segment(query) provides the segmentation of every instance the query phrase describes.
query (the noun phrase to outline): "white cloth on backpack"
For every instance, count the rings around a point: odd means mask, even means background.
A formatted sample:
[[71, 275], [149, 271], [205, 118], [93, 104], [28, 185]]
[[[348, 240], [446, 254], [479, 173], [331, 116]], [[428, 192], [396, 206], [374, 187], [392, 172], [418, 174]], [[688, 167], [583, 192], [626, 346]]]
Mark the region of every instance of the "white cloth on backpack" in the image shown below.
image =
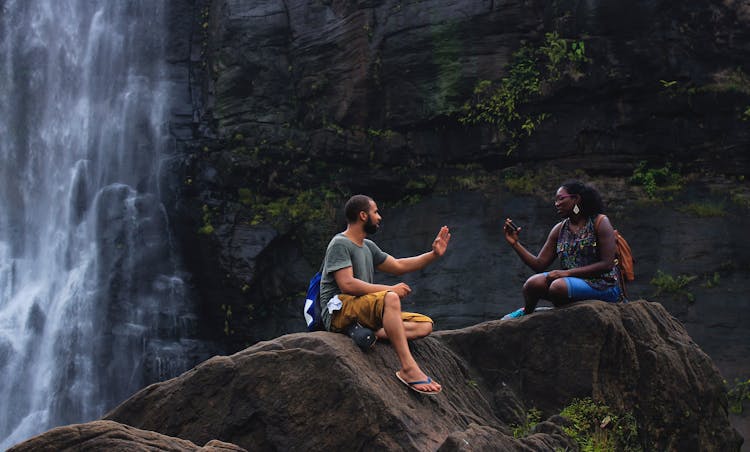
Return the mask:
[[343, 305], [341, 300], [339, 299], [338, 295], [335, 295], [335, 296], [331, 298], [327, 304], [327, 308], [328, 312], [332, 314], [333, 312], [341, 309]]

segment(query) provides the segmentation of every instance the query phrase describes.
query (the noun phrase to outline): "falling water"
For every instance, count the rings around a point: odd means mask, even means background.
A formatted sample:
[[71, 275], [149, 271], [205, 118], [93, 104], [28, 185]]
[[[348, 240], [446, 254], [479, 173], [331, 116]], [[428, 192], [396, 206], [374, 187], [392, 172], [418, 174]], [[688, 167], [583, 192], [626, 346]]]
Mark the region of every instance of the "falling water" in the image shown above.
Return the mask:
[[0, 0], [1, 65], [0, 84], [0, 431], [0, 450], [54, 426], [96, 419], [148, 383], [176, 375], [195, 363], [202, 352], [193, 332], [196, 323], [170, 239], [164, 207], [159, 201], [158, 167], [171, 145], [167, 124], [171, 90], [164, 63], [167, 0]]

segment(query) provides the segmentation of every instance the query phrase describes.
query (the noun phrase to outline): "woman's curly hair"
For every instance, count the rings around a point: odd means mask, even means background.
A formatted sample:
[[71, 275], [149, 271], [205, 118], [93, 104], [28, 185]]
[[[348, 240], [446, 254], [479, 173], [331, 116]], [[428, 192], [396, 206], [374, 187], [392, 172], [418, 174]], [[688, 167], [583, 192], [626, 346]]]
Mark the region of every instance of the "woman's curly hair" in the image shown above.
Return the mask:
[[564, 182], [561, 186], [570, 194], [580, 195], [581, 200], [578, 205], [581, 210], [581, 215], [587, 217], [591, 217], [599, 214], [604, 213], [604, 204], [598, 191], [592, 186], [577, 180]]

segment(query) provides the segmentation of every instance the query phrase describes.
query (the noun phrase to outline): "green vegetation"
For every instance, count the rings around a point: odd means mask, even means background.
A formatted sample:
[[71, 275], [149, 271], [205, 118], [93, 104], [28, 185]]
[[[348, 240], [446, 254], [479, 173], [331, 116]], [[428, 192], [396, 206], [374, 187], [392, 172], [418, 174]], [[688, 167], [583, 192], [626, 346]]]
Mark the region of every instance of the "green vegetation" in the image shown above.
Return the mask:
[[670, 163], [660, 168], [648, 168], [648, 162], [642, 160], [634, 171], [630, 179], [631, 184], [642, 186], [647, 196], [652, 199], [657, 199], [671, 200], [674, 193], [679, 192], [682, 188], [684, 183], [683, 178], [678, 172], [673, 169]]
[[[552, 166], [541, 166], [530, 170], [525, 170], [514, 168], [509, 168], [503, 172], [503, 184], [507, 189], [516, 194], [533, 195], [544, 197], [550, 197], [559, 186], [561, 176], [559, 170]], [[565, 175], [568, 177], [585, 179], [586, 175], [582, 172], [577, 171]]]
[[521, 438], [527, 436], [531, 431], [541, 420], [541, 411], [537, 409], [533, 408], [526, 413], [526, 419], [524, 423], [519, 425], [512, 425], [514, 438]]
[[465, 173], [451, 177], [449, 188], [455, 188], [459, 190], [475, 191], [482, 190], [488, 190], [496, 186], [497, 186], [498, 179], [490, 173], [485, 171], [476, 171], [478, 172]]
[[431, 175], [423, 175], [419, 177], [413, 178], [408, 180], [405, 186], [407, 190], [419, 191], [423, 191], [431, 189], [437, 181], [437, 176], [429, 174]]
[[736, 192], [731, 193], [732, 198], [732, 202], [738, 205], [746, 208], [750, 208], [750, 196], [749, 194], [736, 191]]
[[713, 82], [701, 85], [696, 85], [689, 81], [680, 83], [674, 80], [658, 80], [664, 92], [671, 98], [675, 98], [683, 96], [691, 97], [697, 94], [714, 92], [715, 93], [736, 93], [750, 95], [750, 77], [740, 68], [728, 69], [715, 73]]
[[368, 128], [366, 132], [367, 132], [368, 136], [372, 138], [382, 138], [388, 140], [392, 139], [396, 134], [393, 130], [387, 129], [383, 130], [379, 129]]
[[222, 304], [221, 307], [222, 311], [224, 311], [224, 327], [223, 331], [226, 336], [234, 335], [234, 331], [231, 327], [232, 315], [232, 306], [230, 305]]
[[657, 273], [649, 283], [657, 288], [654, 297], [662, 295], [667, 295], [677, 298], [684, 297], [690, 302], [694, 301], [694, 295], [685, 288], [698, 277], [694, 275], [679, 275], [676, 277], [657, 269]]
[[335, 123], [329, 122], [325, 119], [323, 121], [323, 127], [327, 129], [334, 132], [339, 135], [343, 135], [345, 131], [339, 124]]
[[669, 89], [677, 85], [677, 81], [673, 81], [659, 80], [660, 83], [664, 89]]
[[736, 183], [730, 188], [729, 193], [732, 202], [737, 205], [746, 208], [750, 208], [750, 191], [747, 186], [745, 175], [741, 175], [736, 178]]
[[373, 36], [373, 32], [372, 28], [369, 24], [365, 24], [362, 28], [366, 35], [367, 35], [368, 41], [368, 42], [372, 40]]
[[707, 84], [697, 90], [701, 91], [728, 92], [750, 95], [750, 78], [741, 68], [735, 68], [722, 71], [714, 75], [714, 83]]
[[508, 188], [511, 192], [519, 194], [534, 194], [543, 184], [545, 178], [542, 171], [527, 171], [519, 172], [511, 171], [506, 173], [503, 182], [506, 188]]
[[204, 7], [201, 11], [199, 20], [201, 23], [201, 32], [199, 36], [200, 44], [200, 58], [201, 62], [200, 64], [201, 68], [205, 70], [208, 66], [207, 62], [208, 46], [209, 36], [210, 16], [210, 12], [208, 7]]
[[704, 279], [704, 283], [701, 285], [705, 288], [714, 288], [718, 286], [720, 282], [720, 276], [719, 272], [715, 272], [711, 275], [706, 275]]
[[252, 225], [268, 222], [278, 225], [285, 222], [293, 223], [305, 221], [315, 222], [333, 218], [334, 207], [333, 203], [338, 197], [330, 191], [308, 189], [291, 196], [286, 196], [274, 199], [267, 199], [256, 197], [251, 200], [245, 199], [243, 203], [249, 203], [255, 214], [251, 221]]
[[685, 205], [686, 206], [677, 209], [680, 211], [698, 217], [704, 218], [711, 217], [721, 217], [727, 214], [723, 203], [696, 202]]
[[214, 228], [211, 223], [212, 213], [208, 206], [204, 204], [202, 207], [203, 217], [202, 215], [203, 224], [201, 228], [197, 231], [201, 234], [208, 235], [212, 234], [214, 232]]
[[544, 91], [552, 84], [567, 76], [573, 79], [583, 76], [581, 68], [586, 61], [584, 42], [560, 38], [557, 32], [545, 34], [545, 40], [537, 49], [529, 45], [524, 45], [512, 55], [512, 59], [507, 68], [507, 75], [498, 82], [482, 80], [475, 85], [473, 98], [463, 105], [463, 113], [459, 120], [462, 124], [476, 124], [483, 123], [495, 125], [499, 134], [507, 141], [507, 154], [511, 154], [518, 146], [521, 139], [532, 134], [536, 129], [549, 115], [542, 112], [524, 112], [522, 108], [542, 96]]
[[530, 194], [534, 192], [539, 185], [538, 175], [533, 173], [525, 173], [523, 174], [510, 175], [504, 179], [504, 184], [511, 192], [522, 194]]
[[738, 379], [736, 379], [733, 387], [728, 387], [727, 393], [729, 405], [729, 411], [734, 414], [743, 414], [743, 405], [745, 401], [750, 401], [750, 378], [743, 381]]
[[460, 32], [456, 23], [444, 23], [431, 26], [432, 43], [434, 48], [432, 54], [433, 62], [436, 67], [436, 86], [426, 87], [425, 98], [431, 98], [435, 111], [439, 112], [452, 113], [455, 108], [453, 99], [458, 98], [458, 85], [461, 78], [462, 69], [461, 58], [463, 48], [461, 40], [457, 38]]
[[607, 405], [595, 402], [590, 398], [576, 399], [562, 411], [560, 415], [571, 421], [572, 425], [564, 428], [565, 433], [576, 441], [581, 451], [589, 452], [642, 451], [643, 449], [639, 442], [637, 422], [631, 413], [614, 413]]
[[[675, 80], [659, 80], [662, 89], [662, 93], [671, 99], [683, 99], [692, 105], [692, 100], [694, 96], [703, 94], [720, 93], [725, 93], [736, 94], [744, 96], [750, 96], [750, 77], [740, 68], [730, 68], [714, 73], [712, 82], [700, 85], [695, 84], [690, 80], [679, 82]], [[738, 119], [742, 121], [750, 121], [750, 106], [746, 106], [743, 110], [741, 106], [738, 111]]]
[[659, 82], [663, 91], [662, 92], [667, 95], [671, 100], [685, 94], [685, 90], [679, 85], [677, 81], [671, 80], [669, 81], [661, 79]]
[[[560, 415], [570, 421], [570, 425], [563, 428], [564, 432], [576, 442], [581, 451], [590, 452], [613, 452], [618, 451], [631, 452], [642, 451], [638, 433], [638, 427], [634, 416], [630, 413], [619, 413], [611, 409], [605, 404], [593, 401], [590, 397], [580, 399], [574, 399], [571, 404], [564, 408]], [[525, 423], [518, 425], [511, 425], [514, 438], [521, 438], [530, 434], [534, 428], [541, 420], [542, 412], [533, 408], [527, 412]]]

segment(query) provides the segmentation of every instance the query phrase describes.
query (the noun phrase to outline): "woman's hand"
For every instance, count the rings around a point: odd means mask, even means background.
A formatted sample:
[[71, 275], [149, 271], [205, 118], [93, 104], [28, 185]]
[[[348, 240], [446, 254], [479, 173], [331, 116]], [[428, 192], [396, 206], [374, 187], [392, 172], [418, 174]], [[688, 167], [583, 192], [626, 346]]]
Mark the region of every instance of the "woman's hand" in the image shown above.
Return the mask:
[[522, 228], [516, 229], [512, 222], [511, 218], [506, 218], [503, 228], [505, 239], [512, 247], [518, 242], [519, 238], [519, 232]]
[[557, 279], [568, 277], [570, 276], [570, 272], [567, 270], [553, 270], [547, 273], [547, 280], [550, 281]]

